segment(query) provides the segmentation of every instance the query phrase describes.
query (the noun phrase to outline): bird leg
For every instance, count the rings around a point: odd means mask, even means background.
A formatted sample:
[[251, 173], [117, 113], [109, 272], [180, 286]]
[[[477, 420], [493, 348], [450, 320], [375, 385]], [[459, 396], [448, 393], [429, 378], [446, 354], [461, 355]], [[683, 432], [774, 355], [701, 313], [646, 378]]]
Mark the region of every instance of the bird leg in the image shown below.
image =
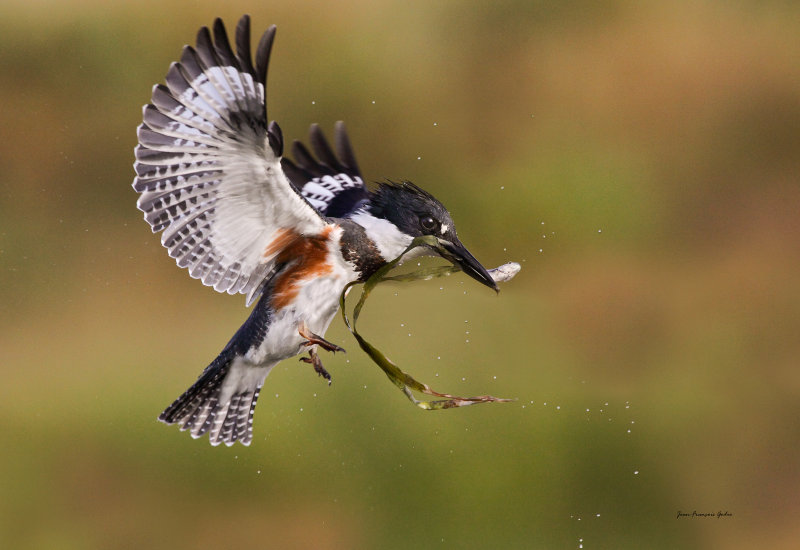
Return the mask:
[[301, 357], [300, 361], [311, 364], [318, 375], [326, 379], [330, 387], [332, 380], [331, 376], [324, 367], [316, 351], [312, 348], [309, 352], [309, 357]]
[[[307, 340], [302, 344], [305, 346], [312, 346], [317, 345], [328, 351], [334, 352], [339, 351], [344, 352], [344, 349], [326, 340], [320, 336], [310, 331], [304, 321], [298, 329], [300, 335]], [[313, 367], [315, 372], [327, 380], [329, 386], [332, 382], [331, 376], [324, 367], [314, 347], [309, 350], [309, 357], [302, 357], [299, 361], [310, 363]]]
[[345, 352], [345, 350], [339, 346], [332, 343], [326, 340], [320, 336], [310, 331], [304, 321], [300, 325], [298, 329], [300, 335], [307, 340], [303, 345], [307, 346], [318, 345], [327, 351], [336, 352], [338, 351]]

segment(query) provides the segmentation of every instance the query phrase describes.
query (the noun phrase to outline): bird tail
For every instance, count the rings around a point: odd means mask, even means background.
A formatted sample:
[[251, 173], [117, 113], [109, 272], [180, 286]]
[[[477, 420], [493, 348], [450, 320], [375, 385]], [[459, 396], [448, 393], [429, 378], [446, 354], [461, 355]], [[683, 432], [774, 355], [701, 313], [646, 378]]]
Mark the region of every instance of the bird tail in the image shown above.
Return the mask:
[[188, 430], [193, 438], [199, 438], [208, 433], [211, 444], [215, 446], [224, 442], [228, 447], [239, 441], [245, 445], [250, 445], [252, 438], [253, 413], [260, 390], [267, 375], [272, 367], [257, 367], [234, 361], [223, 353], [209, 365], [195, 383], [161, 413], [158, 419], [167, 424], [178, 424], [182, 432]]

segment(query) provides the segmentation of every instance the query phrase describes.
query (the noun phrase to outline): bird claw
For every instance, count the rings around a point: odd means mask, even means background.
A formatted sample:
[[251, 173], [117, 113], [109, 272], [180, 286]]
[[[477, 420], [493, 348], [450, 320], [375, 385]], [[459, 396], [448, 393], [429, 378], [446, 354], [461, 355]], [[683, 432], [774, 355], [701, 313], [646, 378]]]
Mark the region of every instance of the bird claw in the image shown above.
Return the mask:
[[319, 357], [314, 350], [309, 350], [309, 357], [301, 357], [300, 361], [311, 364], [317, 374], [327, 380], [329, 387], [332, 382], [332, 377], [324, 367]]
[[326, 340], [320, 336], [310, 331], [306, 325], [302, 323], [299, 328], [298, 331], [301, 336], [307, 340], [307, 341], [302, 344], [305, 346], [319, 345], [324, 350], [332, 352], [345, 352], [347, 351], [343, 348]]

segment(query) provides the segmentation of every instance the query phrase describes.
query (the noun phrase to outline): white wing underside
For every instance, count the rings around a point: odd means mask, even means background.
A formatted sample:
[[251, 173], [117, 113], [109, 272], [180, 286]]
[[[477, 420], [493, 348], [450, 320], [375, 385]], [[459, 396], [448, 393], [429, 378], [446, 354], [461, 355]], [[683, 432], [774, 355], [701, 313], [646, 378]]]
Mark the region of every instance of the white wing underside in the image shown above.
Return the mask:
[[161, 241], [180, 267], [187, 268], [191, 276], [220, 292], [247, 294], [248, 305], [259, 295], [261, 284], [274, 267], [280, 248], [272, 246], [286, 230], [302, 235], [316, 235], [328, 224], [311, 205], [295, 191], [284, 173], [270, 139], [278, 140], [280, 151], [280, 131], [267, 126], [264, 85], [257, 81], [250, 62], [241, 59], [243, 51], [226, 66], [212, 66], [213, 61], [224, 65], [224, 52], [231, 48], [217, 37], [217, 44], [213, 48], [198, 38], [198, 50], [186, 46], [180, 63], [173, 63], [167, 75], [167, 85], [153, 88], [152, 104], [144, 106], [144, 122], [138, 129], [139, 145], [136, 149], [134, 188], [141, 193], [137, 205], [154, 232], [163, 231]]

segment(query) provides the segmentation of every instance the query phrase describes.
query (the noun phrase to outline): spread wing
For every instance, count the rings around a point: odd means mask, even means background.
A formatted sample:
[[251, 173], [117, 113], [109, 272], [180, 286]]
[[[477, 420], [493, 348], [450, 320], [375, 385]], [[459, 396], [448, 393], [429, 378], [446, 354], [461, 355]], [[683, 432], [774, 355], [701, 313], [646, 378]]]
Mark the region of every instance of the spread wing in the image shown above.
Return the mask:
[[358, 210], [370, 196], [359, 169], [343, 122], [338, 121], [334, 129], [334, 139], [338, 156], [334, 152], [317, 124], [312, 125], [309, 134], [309, 140], [317, 160], [301, 142], [295, 141], [292, 148], [292, 153], [295, 163], [285, 157], [282, 161], [283, 169], [295, 187], [299, 189], [304, 198], [324, 216], [344, 218]]
[[166, 76], [166, 85], [154, 86], [151, 103], [144, 107], [143, 122], [138, 129], [139, 144], [136, 149], [134, 190], [142, 194], [136, 203], [154, 232], [162, 231], [161, 241], [180, 267], [187, 268], [191, 276], [220, 292], [247, 294], [248, 305], [258, 296], [263, 282], [272, 270], [288, 233], [306, 235], [318, 234], [328, 223], [293, 187], [280, 165], [284, 141], [277, 123], [267, 123], [265, 88], [269, 57], [275, 34], [274, 25], [265, 32], [257, 48], [255, 67], [251, 57], [249, 16], [243, 16], [236, 28], [236, 54], [231, 47], [222, 21], [217, 18], [211, 32], [206, 26], [198, 32], [196, 49], [185, 45], [180, 62], [172, 64]]

